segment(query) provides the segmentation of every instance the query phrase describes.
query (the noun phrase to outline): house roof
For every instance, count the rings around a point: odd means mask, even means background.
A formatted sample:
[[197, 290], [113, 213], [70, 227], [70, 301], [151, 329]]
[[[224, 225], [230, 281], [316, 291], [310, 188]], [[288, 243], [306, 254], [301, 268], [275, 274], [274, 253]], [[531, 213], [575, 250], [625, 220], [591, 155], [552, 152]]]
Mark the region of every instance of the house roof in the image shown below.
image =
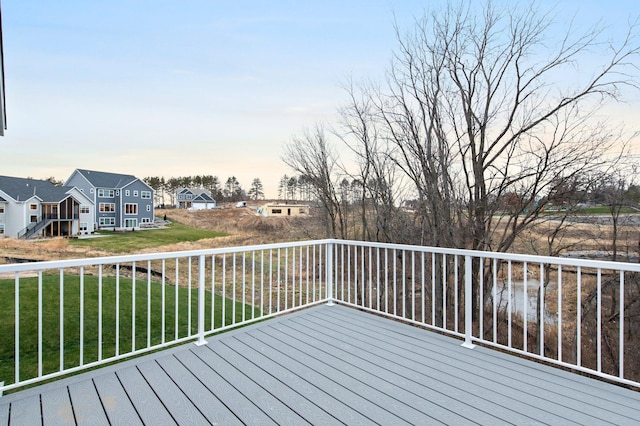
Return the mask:
[[195, 197], [190, 201], [195, 202], [215, 202], [208, 190], [201, 188], [188, 188], [178, 188], [177, 193], [180, 194], [191, 193]]
[[203, 202], [212, 202], [214, 201], [212, 197], [207, 193], [203, 193], [198, 195], [191, 201], [196, 202], [200, 201]]
[[63, 200], [69, 196], [68, 191], [74, 187], [68, 186], [57, 186], [45, 180], [40, 180], [28, 178], [21, 178], [4, 176], [0, 176], [0, 189], [8, 196], [12, 198], [16, 201], [25, 201], [35, 196], [43, 202], [58, 202]]
[[121, 188], [128, 185], [138, 179], [138, 178], [132, 175], [113, 173], [82, 169], [76, 169], [76, 171], [86, 178], [95, 188]]
[[188, 188], [184, 187], [186, 188], [179, 188], [177, 192], [180, 193], [190, 193], [197, 196], [204, 194], [205, 194], [210, 197], [210, 192], [207, 190], [203, 188]]

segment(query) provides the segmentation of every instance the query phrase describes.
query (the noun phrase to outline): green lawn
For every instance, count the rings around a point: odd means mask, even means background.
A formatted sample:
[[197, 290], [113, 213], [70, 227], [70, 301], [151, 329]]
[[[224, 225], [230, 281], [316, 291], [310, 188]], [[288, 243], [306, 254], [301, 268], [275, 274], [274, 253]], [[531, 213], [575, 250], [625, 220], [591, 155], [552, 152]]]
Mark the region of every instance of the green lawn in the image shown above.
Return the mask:
[[[572, 210], [570, 214], [589, 215], [611, 215], [610, 208], [606, 206], [598, 206], [594, 207], [590, 207]], [[625, 214], [637, 214], [639, 210], [629, 207], [623, 207], [620, 209], [620, 213]], [[563, 214], [567, 212], [564, 210], [560, 210], [548, 209], [542, 212], [550, 215], [562, 213]]]
[[[583, 214], [601, 214], [610, 215], [611, 211], [609, 207], [605, 206], [598, 206], [594, 207], [586, 208], [578, 210], [578, 213]], [[631, 214], [638, 213], [638, 210], [630, 207], [623, 207], [620, 209], [620, 213], [625, 214]]]
[[91, 247], [114, 252], [132, 252], [141, 249], [156, 247], [182, 242], [195, 241], [207, 238], [214, 238], [229, 235], [221, 232], [190, 227], [180, 223], [172, 222], [166, 228], [124, 232], [102, 231], [97, 232], [100, 238], [73, 239], [69, 241], [72, 246]]
[[[147, 331], [147, 282], [138, 280], [135, 284], [135, 306], [132, 303], [132, 279], [119, 279], [119, 335], [116, 340], [116, 280], [111, 277], [103, 277], [102, 292], [102, 360], [116, 355], [116, 342], [121, 354], [146, 347], [149, 339], [152, 345], [160, 343], [162, 339], [162, 283], [151, 283], [150, 294], [151, 322], [149, 335]], [[37, 376], [38, 354], [38, 278], [25, 278], [20, 281], [20, 321], [20, 380]], [[43, 375], [60, 370], [60, 298], [59, 275], [43, 275], [42, 351]], [[63, 314], [64, 340], [63, 363], [64, 369], [78, 365], [80, 357], [80, 281], [78, 275], [64, 277]], [[8, 384], [14, 382], [15, 315], [14, 280], [0, 280], [0, 380]], [[83, 360], [85, 364], [98, 359], [98, 303], [99, 286], [97, 277], [87, 275], [84, 280], [83, 351]], [[176, 329], [175, 314], [175, 285], [165, 287], [165, 312], [164, 331], [165, 341], [188, 335], [188, 302], [189, 290], [178, 287], [178, 321]], [[191, 333], [197, 332], [197, 288], [191, 291]], [[222, 325], [222, 297], [215, 295], [214, 323], [217, 329]], [[206, 291], [206, 330], [211, 327], [211, 293]], [[228, 298], [225, 302], [225, 324], [232, 324], [232, 302]], [[242, 303], [236, 303], [236, 323], [242, 320]], [[247, 305], [245, 309], [246, 318], [252, 318], [252, 307]], [[136, 330], [135, 343], [132, 337], [132, 327]], [[257, 308], [253, 313], [255, 317], [260, 316]], [[134, 307], [135, 311], [135, 326], [132, 322]]]

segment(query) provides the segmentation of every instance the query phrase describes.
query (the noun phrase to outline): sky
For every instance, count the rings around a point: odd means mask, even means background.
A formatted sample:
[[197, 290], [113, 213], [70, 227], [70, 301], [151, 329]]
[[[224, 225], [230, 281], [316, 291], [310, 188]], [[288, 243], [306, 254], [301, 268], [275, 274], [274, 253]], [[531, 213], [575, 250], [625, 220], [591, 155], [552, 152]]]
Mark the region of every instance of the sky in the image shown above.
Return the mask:
[[[331, 122], [347, 96], [341, 86], [346, 80], [382, 79], [396, 45], [394, 23], [401, 29], [409, 29], [415, 18], [423, 15], [426, 4], [444, 4], [443, 0], [182, 0], [2, 0], [2, 14], [8, 130], [0, 142], [0, 175], [66, 180], [76, 168], [131, 174], [141, 177], [215, 175], [223, 182], [233, 175], [247, 191], [253, 178], [261, 178], [267, 198], [276, 198], [278, 180], [285, 174], [293, 174], [282, 161], [283, 145], [298, 134], [320, 122]], [[542, 0], [541, 6], [554, 7], [559, 16], [576, 16], [579, 23], [601, 19], [610, 26], [640, 15], [640, 1], [559, 1]], [[638, 95], [620, 109], [620, 115], [638, 118]]]

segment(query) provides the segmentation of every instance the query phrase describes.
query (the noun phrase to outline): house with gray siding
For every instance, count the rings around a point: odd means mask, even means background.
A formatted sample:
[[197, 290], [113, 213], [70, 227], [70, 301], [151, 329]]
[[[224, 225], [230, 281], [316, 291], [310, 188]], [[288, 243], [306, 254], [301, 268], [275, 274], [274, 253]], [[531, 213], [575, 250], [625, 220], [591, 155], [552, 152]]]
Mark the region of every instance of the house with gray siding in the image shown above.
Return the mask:
[[94, 202], [78, 189], [72, 186], [57, 186], [48, 181], [35, 179], [4, 176], [0, 176], [0, 237], [9, 237], [25, 239], [64, 236], [76, 236], [90, 233], [94, 231]]
[[176, 207], [184, 209], [197, 210], [213, 209], [217, 207], [216, 201], [212, 197], [209, 191], [201, 188], [179, 188], [176, 192]]
[[98, 229], [138, 229], [146, 224], [154, 223], [153, 189], [142, 180], [132, 175], [121, 174], [81, 169], [76, 169], [65, 184], [77, 187], [95, 203], [95, 212], [94, 223]]

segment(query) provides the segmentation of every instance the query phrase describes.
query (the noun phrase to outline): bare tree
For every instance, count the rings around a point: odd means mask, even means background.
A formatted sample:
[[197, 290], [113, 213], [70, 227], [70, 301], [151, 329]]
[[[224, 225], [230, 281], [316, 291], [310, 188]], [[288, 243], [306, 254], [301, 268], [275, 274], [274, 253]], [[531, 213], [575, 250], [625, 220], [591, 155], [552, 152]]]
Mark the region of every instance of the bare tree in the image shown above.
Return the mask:
[[[637, 89], [637, 60], [639, 52], [633, 24], [619, 43], [607, 42], [601, 28], [595, 27], [579, 35], [570, 25], [559, 41], [552, 16], [539, 12], [535, 4], [497, 7], [491, 1], [480, 6], [463, 1], [427, 14], [416, 22], [414, 31], [404, 34], [397, 30], [399, 45], [389, 72], [385, 89], [368, 91], [367, 127], [376, 129], [377, 136], [388, 142], [387, 155], [412, 183], [419, 201], [419, 213], [425, 224], [420, 243], [485, 250], [507, 251], [511, 248], [517, 236], [538, 218], [542, 210], [541, 197], [554, 191], [556, 184], [580, 176], [594, 175], [617, 161], [625, 149], [619, 132], [614, 132], [596, 116], [608, 102], [621, 99], [623, 88]], [[498, 201], [508, 194], [516, 194], [519, 205], [506, 211]], [[578, 69], [581, 63], [593, 63], [594, 50], [601, 64], [586, 72]], [[361, 152], [369, 152], [367, 138], [360, 138]], [[362, 103], [354, 98], [350, 109], [357, 112]], [[562, 76], [571, 75], [563, 84]], [[475, 285], [475, 301], [479, 293]]]
[[316, 198], [322, 206], [322, 210], [325, 215], [325, 222], [327, 233], [330, 237], [346, 238], [346, 228], [344, 215], [335, 183], [338, 178], [337, 155], [327, 141], [325, 130], [319, 125], [312, 131], [307, 131], [301, 136], [294, 136], [291, 142], [287, 143], [284, 148], [283, 160], [287, 165], [300, 174], [305, 176], [306, 181], [312, 186]]
[[359, 199], [360, 238], [364, 240], [403, 242], [414, 242], [403, 238], [406, 223], [398, 221], [400, 212], [397, 207], [398, 193], [402, 188], [394, 162], [390, 158], [389, 146], [381, 135], [376, 117], [376, 110], [371, 98], [366, 91], [356, 91], [351, 81], [345, 87], [350, 97], [349, 103], [339, 110], [340, 118], [336, 133], [345, 146], [355, 155], [357, 171], [351, 173], [353, 186], [357, 184]]
[[[600, 47], [602, 32], [595, 28], [584, 34], [574, 35], [571, 28], [554, 48], [548, 35], [553, 21], [549, 15], [539, 13], [534, 6], [508, 10], [487, 3], [476, 16], [471, 5], [464, 3], [431, 13], [416, 23], [415, 31], [405, 36], [398, 33], [400, 44], [389, 78], [389, 95], [378, 99], [379, 113], [396, 148], [395, 161], [413, 180], [420, 196], [432, 210], [446, 213], [434, 217], [433, 232], [438, 231], [437, 243], [503, 251], [510, 248], [516, 235], [539, 215], [540, 207], [533, 203], [536, 197], [552, 190], [559, 177], [566, 179], [579, 174], [585, 175], [610, 161], [614, 145], [619, 142], [605, 125], [594, 121], [594, 114], [609, 99], [619, 99], [622, 87], [637, 85], [627, 74], [639, 52], [630, 32], [619, 46], [609, 45], [601, 66], [592, 75], [575, 79], [564, 87], [556, 84], [558, 76], [571, 71], [590, 50]], [[494, 220], [500, 206], [493, 201], [510, 192], [517, 193], [527, 209], [515, 209], [499, 217], [504, 223]], [[461, 226], [466, 232], [459, 233], [451, 226]]]

